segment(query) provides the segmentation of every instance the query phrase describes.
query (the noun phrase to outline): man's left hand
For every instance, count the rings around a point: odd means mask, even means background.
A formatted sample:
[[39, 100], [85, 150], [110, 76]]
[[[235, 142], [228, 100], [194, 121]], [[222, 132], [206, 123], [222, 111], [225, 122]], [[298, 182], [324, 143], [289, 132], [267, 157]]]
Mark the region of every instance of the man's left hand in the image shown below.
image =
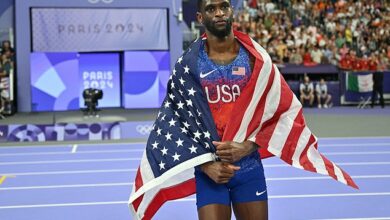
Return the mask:
[[258, 147], [254, 142], [248, 141], [241, 143], [230, 141], [221, 142], [213, 141], [213, 143], [216, 147], [217, 151], [216, 152], [217, 156], [221, 159], [221, 161], [232, 163], [233, 163], [248, 155], [254, 151], [257, 150]]

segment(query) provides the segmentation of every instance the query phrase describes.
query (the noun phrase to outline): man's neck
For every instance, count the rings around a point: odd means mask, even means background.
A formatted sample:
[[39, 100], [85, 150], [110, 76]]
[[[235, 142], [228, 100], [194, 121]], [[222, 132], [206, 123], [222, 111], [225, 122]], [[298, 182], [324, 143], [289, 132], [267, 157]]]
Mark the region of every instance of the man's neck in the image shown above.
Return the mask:
[[224, 38], [219, 38], [207, 32], [207, 49], [208, 53], [222, 53], [231, 52], [235, 51], [236, 46], [235, 43], [235, 39], [233, 33], [232, 33]]

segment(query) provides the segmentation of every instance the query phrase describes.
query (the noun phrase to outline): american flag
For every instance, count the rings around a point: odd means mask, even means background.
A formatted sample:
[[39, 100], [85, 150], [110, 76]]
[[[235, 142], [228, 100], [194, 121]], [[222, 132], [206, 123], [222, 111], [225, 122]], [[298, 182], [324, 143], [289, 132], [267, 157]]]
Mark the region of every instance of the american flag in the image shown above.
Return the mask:
[[244, 76], [245, 74], [245, 67], [233, 67], [232, 70], [232, 75], [237, 75]]
[[[168, 82], [167, 95], [161, 107], [148, 140], [135, 180], [129, 200], [129, 206], [134, 215], [135, 219], [151, 219], [165, 201], [182, 198], [195, 193], [194, 167], [209, 161], [215, 160], [215, 149], [211, 142], [219, 139], [208, 104], [197, 77], [197, 60], [201, 39], [197, 39], [190, 47], [178, 60]], [[302, 111], [302, 106], [290, 89], [264, 49], [247, 35], [239, 32], [234, 32], [236, 38], [256, 59], [252, 75], [246, 87], [236, 101], [233, 111], [222, 138], [223, 141], [230, 140], [238, 142], [249, 140], [256, 142], [261, 148], [261, 157], [277, 156], [287, 163], [295, 167], [329, 176], [352, 187], [357, 188], [351, 177], [332, 162], [317, 151], [317, 139], [306, 126]]]

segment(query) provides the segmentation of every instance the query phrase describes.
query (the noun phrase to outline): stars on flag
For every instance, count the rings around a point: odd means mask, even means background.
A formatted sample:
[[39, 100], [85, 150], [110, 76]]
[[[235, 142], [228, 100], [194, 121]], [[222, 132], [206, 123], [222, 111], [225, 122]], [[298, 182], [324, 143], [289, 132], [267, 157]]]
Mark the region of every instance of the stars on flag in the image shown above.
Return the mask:
[[157, 176], [180, 164], [185, 161], [208, 152], [210, 152], [211, 144], [206, 144], [210, 141], [201, 138], [211, 139], [211, 134], [201, 126], [205, 118], [207, 114], [201, 112], [203, 108], [197, 108], [199, 96], [202, 95], [196, 84], [192, 81], [189, 75], [191, 71], [188, 65], [183, 64], [183, 59], [181, 56], [176, 67], [173, 71], [169, 80], [168, 87], [168, 93], [157, 115], [157, 119], [153, 129], [154, 135], [149, 138], [155, 138], [148, 141], [149, 149], [154, 150], [147, 153], [148, 159], [155, 161], [154, 166], [151, 167]]
[[199, 118], [200, 116], [201, 118], [202, 113], [197, 109], [196, 110]]
[[188, 131], [186, 127], [181, 127], [181, 133], [188, 134]]
[[184, 68], [184, 73], [189, 74], [190, 69], [187, 64]]
[[176, 111], [175, 112], [174, 110], [175, 116], [180, 117], [179, 113]]
[[183, 60], [183, 59], [182, 55], [181, 58], [180, 56], [177, 62], [178, 63], [180, 63], [181, 64]]
[[184, 105], [184, 103], [180, 101], [181, 102], [177, 103], [178, 109], [183, 109]]
[[174, 161], [180, 161], [180, 159], [179, 159], [181, 155], [178, 155], [176, 151], [175, 153], [176, 154], [172, 156], [174, 159]]
[[175, 126], [176, 121], [172, 118], [169, 122], [169, 127]]
[[189, 148], [191, 152], [191, 155], [193, 153], [197, 153], [197, 146], [196, 148], [193, 144], [191, 147], [192, 148]]
[[193, 107], [193, 104], [191, 99], [187, 99], [189, 100], [186, 100], [187, 106], [189, 106]]
[[174, 101], [175, 96], [171, 93], [170, 92], [169, 96], [172, 101]]
[[211, 139], [211, 133], [210, 135], [209, 131], [205, 131], [207, 132], [203, 132], [205, 138]]
[[171, 136], [173, 135], [168, 132], [167, 133], [165, 136], [167, 141], [170, 140], [172, 140]]
[[190, 125], [187, 121], [184, 121], [183, 124], [187, 129], [191, 126]]
[[160, 170], [165, 169], [165, 163], [164, 163], [161, 161], [160, 165], [159, 163]]
[[169, 108], [171, 104], [171, 103], [167, 100], [164, 105], [165, 108]]
[[161, 149], [162, 155], [163, 156], [167, 154], [168, 149], [166, 149], [165, 145], [163, 149]]
[[157, 149], [158, 147], [158, 142], [156, 141], [152, 144], [153, 148], [153, 149]]
[[162, 131], [162, 129], [158, 128], [156, 132], [158, 136], [160, 136]]
[[185, 142], [179, 138], [176, 142], [177, 146], [178, 147], [183, 146], [183, 142]]
[[179, 80], [182, 86], [183, 85], [184, 87], [184, 84], [186, 81], [181, 77]]
[[196, 138], [200, 139], [201, 135], [201, 134], [198, 130], [194, 133], [195, 137]]
[[188, 91], [189, 96], [194, 96], [196, 91], [195, 92], [194, 88], [192, 88], [189, 90]]

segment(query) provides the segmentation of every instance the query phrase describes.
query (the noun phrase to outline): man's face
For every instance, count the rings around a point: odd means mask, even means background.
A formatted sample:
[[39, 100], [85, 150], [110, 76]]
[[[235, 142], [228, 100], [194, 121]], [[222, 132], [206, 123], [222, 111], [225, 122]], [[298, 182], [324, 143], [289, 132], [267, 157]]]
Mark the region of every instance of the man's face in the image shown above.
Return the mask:
[[205, 0], [202, 5], [201, 10], [198, 14], [198, 21], [203, 24], [208, 31], [212, 34], [219, 38], [223, 38], [227, 36], [231, 33], [233, 20], [233, 11], [230, 4], [229, 0]]

